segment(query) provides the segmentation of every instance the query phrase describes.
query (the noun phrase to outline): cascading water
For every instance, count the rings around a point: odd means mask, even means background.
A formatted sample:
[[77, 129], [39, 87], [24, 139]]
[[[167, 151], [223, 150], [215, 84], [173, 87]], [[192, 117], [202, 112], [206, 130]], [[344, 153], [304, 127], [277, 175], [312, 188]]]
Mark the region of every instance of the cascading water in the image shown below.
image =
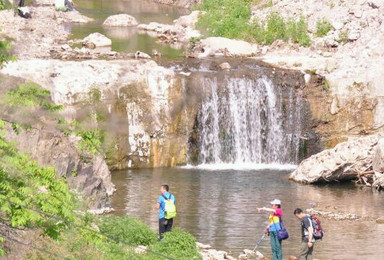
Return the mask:
[[202, 104], [198, 117], [199, 127], [199, 164], [203, 165], [218, 164], [246, 165], [263, 164], [290, 164], [297, 163], [300, 139], [300, 119], [301, 115], [300, 110], [301, 97], [296, 95], [293, 88], [284, 90], [279, 86], [275, 86], [272, 81], [264, 77], [258, 79], [242, 78], [226, 78], [219, 84], [217, 78], [202, 78], [201, 82], [204, 92], [205, 99]]

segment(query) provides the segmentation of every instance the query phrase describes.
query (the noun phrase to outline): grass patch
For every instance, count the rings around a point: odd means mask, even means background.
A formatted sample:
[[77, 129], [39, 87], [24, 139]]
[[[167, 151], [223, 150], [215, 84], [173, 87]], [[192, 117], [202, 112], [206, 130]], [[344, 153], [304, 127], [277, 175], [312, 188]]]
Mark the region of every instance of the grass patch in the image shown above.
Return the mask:
[[290, 41], [293, 43], [297, 43], [303, 46], [310, 46], [311, 42], [310, 38], [307, 32], [307, 24], [303, 17], [296, 21], [292, 18], [286, 21], [279, 15], [277, 13], [273, 13], [267, 19], [266, 23], [261, 23], [255, 20], [251, 26], [250, 34], [258, 43], [270, 45], [276, 40]]
[[332, 26], [330, 22], [328, 20], [324, 19], [322, 20], [317, 21], [316, 26], [317, 30], [315, 35], [318, 37], [322, 37], [328, 34], [328, 32], [332, 30]]
[[126, 217], [103, 217], [100, 227], [100, 232], [108, 235], [135, 245], [143, 245], [147, 246], [152, 244], [157, 241], [157, 234], [146, 225], [142, 222], [140, 220]]
[[201, 30], [206, 36], [216, 36], [236, 39], [240, 39], [261, 44], [270, 44], [279, 39], [288, 42], [298, 43], [303, 46], [309, 46], [311, 41], [307, 31], [307, 24], [303, 17], [296, 21], [293, 18], [286, 20], [277, 13], [272, 13], [265, 22], [254, 21], [250, 24], [251, 12], [249, 1], [242, 0], [238, 1], [228, 0], [205, 0], [202, 4], [198, 5], [197, 9], [205, 12], [205, 14], [201, 15], [197, 24], [197, 28]]
[[12, 89], [7, 92], [5, 97], [2, 101], [3, 104], [16, 108], [40, 106], [43, 109], [49, 111], [57, 111], [61, 110], [64, 106], [53, 104], [50, 100], [50, 91], [42, 88], [37, 84], [32, 82], [27, 83], [18, 85], [15, 89]]
[[172, 232], [166, 233], [164, 234], [164, 238], [159, 242], [155, 244], [152, 248], [153, 251], [161, 253], [177, 259], [184, 260], [201, 259], [200, 255], [196, 248], [196, 239], [190, 234], [176, 227]]

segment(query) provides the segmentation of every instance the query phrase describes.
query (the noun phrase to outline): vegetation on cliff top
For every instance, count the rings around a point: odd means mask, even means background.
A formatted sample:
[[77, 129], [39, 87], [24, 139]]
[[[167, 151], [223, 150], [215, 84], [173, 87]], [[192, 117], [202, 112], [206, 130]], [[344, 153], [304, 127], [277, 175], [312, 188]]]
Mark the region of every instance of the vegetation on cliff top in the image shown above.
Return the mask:
[[205, 35], [212, 36], [218, 36], [255, 42], [262, 44], [271, 44], [276, 40], [290, 41], [294, 43], [298, 43], [303, 46], [309, 46], [311, 42], [310, 38], [307, 32], [307, 24], [304, 18], [297, 20], [291, 18], [287, 20], [283, 18], [278, 14], [274, 13], [269, 16], [266, 21], [262, 22], [255, 20], [250, 22], [251, 14], [250, 1], [244, 0], [235, 1], [231, 0], [205, 0], [196, 9], [206, 12], [199, 19], [197, 26]]

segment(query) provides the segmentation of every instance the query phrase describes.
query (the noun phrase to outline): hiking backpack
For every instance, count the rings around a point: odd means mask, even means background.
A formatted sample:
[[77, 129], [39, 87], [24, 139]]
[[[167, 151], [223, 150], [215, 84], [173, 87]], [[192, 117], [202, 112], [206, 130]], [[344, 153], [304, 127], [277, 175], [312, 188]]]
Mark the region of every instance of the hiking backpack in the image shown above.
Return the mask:
[[162, 195], [165, 200], [165, 208], [164, 206], [165, 214], [165, 219], [171, 219], [175, 217], [177, 213], [176, 212], [176, 206], [171, 198], [172, 198], [172, 195], [170, 193], [169, 198], [166, 198], [164, 194], [162, 194]]
[[313, 238], [316, 240], [322, 239], [325, 233], [321, 226], [320, 220], [314, 215], [311, 215], [310, 218], [312, 223], [313, 231]]

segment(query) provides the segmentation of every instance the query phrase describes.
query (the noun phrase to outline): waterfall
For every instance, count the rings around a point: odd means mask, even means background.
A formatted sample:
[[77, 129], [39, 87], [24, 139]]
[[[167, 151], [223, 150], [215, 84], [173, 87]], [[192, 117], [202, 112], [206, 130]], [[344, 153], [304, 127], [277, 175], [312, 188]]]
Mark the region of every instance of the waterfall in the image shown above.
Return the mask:
[[263, 76], [259, 79], [226, 77], [219, 82], [217, 78], [202, 78], [201, 83], [204, 93], [204, 97], [198, 117], [199, 133], [199, 164], [203, 165], [220, 164], [244, 165], [265, 164], [292, 164], [297, 163], [301, 129], [300, 122], [301, 115], [300, 111], [301, 97], [296, 95], [293, 88], [283, 88], [275, 85], [267, 78]]

